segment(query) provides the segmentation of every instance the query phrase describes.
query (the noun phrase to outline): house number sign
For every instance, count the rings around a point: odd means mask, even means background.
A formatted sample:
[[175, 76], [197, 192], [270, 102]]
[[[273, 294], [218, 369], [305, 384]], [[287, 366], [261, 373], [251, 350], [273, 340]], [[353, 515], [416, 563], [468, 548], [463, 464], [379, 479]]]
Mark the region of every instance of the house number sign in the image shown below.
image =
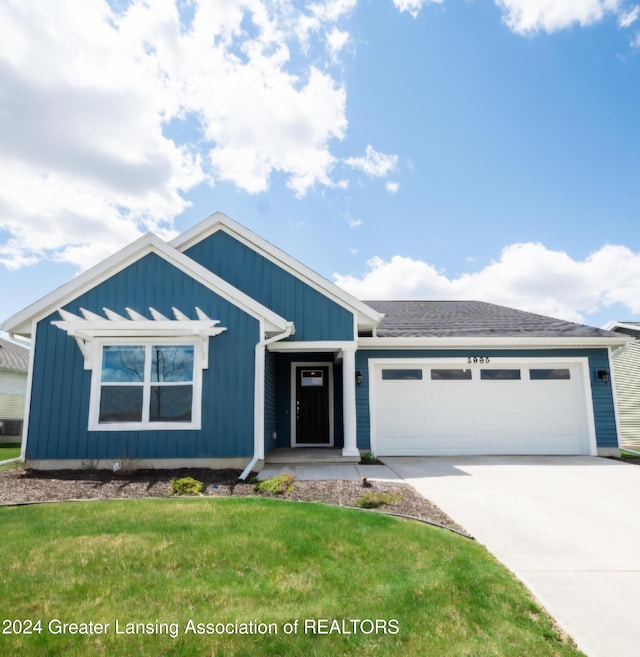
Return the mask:
[[471, 356], [467, 357], [467, 363], [470, 364], [488, 364], [490, 361], [489, 357], [479, 356]]

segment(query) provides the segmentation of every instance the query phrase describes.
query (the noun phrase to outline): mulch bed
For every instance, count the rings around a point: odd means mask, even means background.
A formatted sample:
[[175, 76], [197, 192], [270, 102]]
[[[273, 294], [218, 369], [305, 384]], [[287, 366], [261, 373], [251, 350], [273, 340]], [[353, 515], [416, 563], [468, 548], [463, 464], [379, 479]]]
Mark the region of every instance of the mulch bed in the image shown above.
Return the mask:
[[[14, 505], [43, 502], [79, 500], [141, 498], [146, 497], [168, 497], [172, 478], [189, 476], [206, 483], [205, 496], [218, 497], [236, 497], [259, 496], [251, 482], [239, 480], [240, 470], [181, 469], [171, 470], [142, 470], [114, 473], [109, 470], [37, 471], [15, 469], [0, 472], [0, 505]], [[464, 533], [463, 529], [435, 505], [421, 495], [408, 484], [391, 482], [373, 481], [369, 478], [366, 489], [361, 481], [334, 480], [326, 481], [308, 481], [296, 480], [293, 491], [280, 496], [287, 500], [317, 502], [335, 505], [353, 507], [361, 495], [368, 492], [398, 493], [402, 498], [378, 510], [385, 512], [408, 516]]]

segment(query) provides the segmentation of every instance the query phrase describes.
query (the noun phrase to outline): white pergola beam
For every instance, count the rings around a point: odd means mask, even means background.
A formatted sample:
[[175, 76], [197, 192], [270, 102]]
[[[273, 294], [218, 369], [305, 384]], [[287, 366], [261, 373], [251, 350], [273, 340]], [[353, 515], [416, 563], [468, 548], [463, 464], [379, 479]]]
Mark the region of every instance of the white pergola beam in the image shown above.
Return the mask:
[[193, 320], [177, 309], [172, 307], [175, 319], [170, 319], [155, 309], [149, 308], [153, 320], [129, 308], [125, 309], [131, 320], [107, 308], [103, 308], [104, 317], [83, 308], [80, 309], [81, 317], [63, 309], [58, 310], [61, 319], [51, 323], [75, 338], [83, 355], [85, 369], [91, 369], [93, 361], [93, 344], [95, 339], [114, 338], [197, 338], [202, 356], [203, 368], [207, 368], [208, 339], [218, 335], [228, 329], [218, 326], [219, 322], [208, 317], [201, 309], [196, 307], [195, 311], [198, 319]]

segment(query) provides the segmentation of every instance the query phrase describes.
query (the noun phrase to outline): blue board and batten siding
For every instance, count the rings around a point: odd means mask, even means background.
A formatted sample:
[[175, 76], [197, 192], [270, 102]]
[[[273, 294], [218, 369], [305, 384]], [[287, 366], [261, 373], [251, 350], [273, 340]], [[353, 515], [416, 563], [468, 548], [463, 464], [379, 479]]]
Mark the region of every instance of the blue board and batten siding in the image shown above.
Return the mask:
[[265, 455], [274, 449], [277, 445], [276, 441], [278, 433], [277, 406], [278, 393], [277, 384], [277, 355], [265, 349], [265, 397], [264, 420], [264, 437]]
[[187, 250], [185, 254], [258, 302], [295, 324], [295, 333], [290, 341], [313, 341], [354, 340], [354, 314], [223, 231], [219, 230]]
[[[495, 358], [560, 358], [588, 357], [589, 365], [597, 448], [618, 448], [615, 413], [611, 384], [610, 386], [597, 379], [597, 370], [610, 368], [607, 348], [596, 349], [501, 350], [482, 350], [482, 355]], [[357, 444], [359, 449], [370, 449], [370, 419], [369, 396], [370, 377], [368, 369], [368, 359], [390, 358], [394, 359], [405, 358], [409, 360], [419, 358], [465, 358], [469, 353], [452, 350], [361, 350], [356, 353], [356, 367], [363, 375], [363, 383], [356, 388], [357, 420]]]
[[59, 318], [57, 312], [38, 322], [35, 346], [30, 420], [27, 443], [27, 459], [61, 459], [196, 458], [249, 457], [253, 454], [254, 410], [255, 345], [261, 339], [258, 321], [155, 254], [148, 254], [63, 307], [77, 315], [81, 307], [99, 314], [104, 306], [124, 316], [126, 306], [149, 317], [149, 305], [170, 318], [172, 305], [194, 319], [196, 305], [228, 331], [209, 339], [209, 368], [203, 371], [201, 430], [88, 431], [91, 372], [84, 369], [83, 357], [74, 339], [50, 323]]

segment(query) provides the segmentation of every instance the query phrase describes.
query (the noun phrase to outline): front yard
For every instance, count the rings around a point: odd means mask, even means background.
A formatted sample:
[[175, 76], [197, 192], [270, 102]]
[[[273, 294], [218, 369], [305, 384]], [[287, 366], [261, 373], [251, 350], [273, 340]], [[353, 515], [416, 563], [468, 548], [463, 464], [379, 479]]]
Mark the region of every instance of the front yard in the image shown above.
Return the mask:
[[302, 502], [230, 497], [226, 498], [113, 500], [0, 508], [0, 521], [3, 531], [0, 615], [0, 654], [41, 655], [197, 656], [301, 656], [392, 655], [536, 657], [576, 657], [582, 654], [559, 636], [550, 620], [525, 590], [483, 547], [468, 539], [434, 527], [375, 513]]
[[[0, 444], [0, 463], [3, 461], [16, 458], [20, 456], [21, 451], [21, 447], [20, 443], [7, 443], [5, 444]], [[10, 464], [4, 466], [0, 466], [0, 470], [15, 467]]]

